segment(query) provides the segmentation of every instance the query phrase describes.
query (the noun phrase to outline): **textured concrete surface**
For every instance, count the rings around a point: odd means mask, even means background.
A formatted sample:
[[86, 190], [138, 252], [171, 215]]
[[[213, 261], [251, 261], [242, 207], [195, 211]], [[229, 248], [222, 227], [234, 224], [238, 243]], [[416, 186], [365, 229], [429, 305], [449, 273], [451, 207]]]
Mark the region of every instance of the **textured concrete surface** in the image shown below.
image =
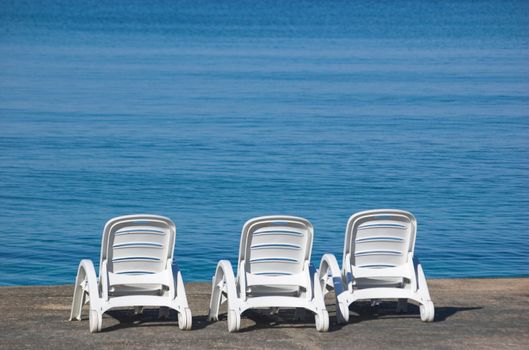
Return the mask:
[[241, 332], [234, 334], [228, 334], [225, 316], [218, 322], [210, 324], [206, 320], [210, 289], [208, 283], [192, 283], [187, 285], [187, 291], [193, 313], [193, 331], [181, 331], [174, 320], [158, 321], [156, 310], [146, 310], [143, 315], [134, 315], [129, 311], [116, 311], [104, 316], [102, 333], [90, 335], [86, 313], [82, 322], [68, 322], [73, 286], [29, 287], [0, 287], [0, 349], [24, 349], [28, 348], [47, 349], [161, 349], [194, 348], [201, 349], [218, 348], [251, 349], [257, 348], [276, 349], [314, 349], [459, 348], [504, 349], [529, 348], [529, 278], [515, 279], [466, 279], [430, 280], [429, 285], [436, 307], [436, 318], [434, 323], [422, 323], [418, 315], [418, 308], [410, 306], [407, 314], [395, 314], [394, 303], [385, 303], [373, 308], [367, 304], [352, 307], [350, 323], [344, 326], [336, 326], [332, 305], [329, 306], [331, 317], [331, 328], [329, 333], [318, 333], [313, 324], [313, 317], [308, 316], [306, 322], [293, 321], [293, 313], [287, 310], [273, 316], [254, 313], [250, 313], [243, 318]]

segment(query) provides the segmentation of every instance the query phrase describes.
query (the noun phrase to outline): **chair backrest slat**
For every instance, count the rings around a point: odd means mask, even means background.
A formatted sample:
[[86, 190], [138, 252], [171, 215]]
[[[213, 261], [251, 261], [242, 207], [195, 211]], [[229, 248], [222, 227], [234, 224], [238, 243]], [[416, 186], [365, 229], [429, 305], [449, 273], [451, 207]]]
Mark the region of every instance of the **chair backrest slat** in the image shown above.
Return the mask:
[[[405, 211], [389, 209], [381, 209], [362, 212], [353, 215], [349, 219], [346, 230], [344, 247], [343, 264], [350, 264], [357, 267], [378, 269], [384, 268], [401, 266], [407, 262], [409, 252], [413, 252], [414, 248], [417, 224], [414, 216], [410, 213]], [[350, 254], [350, 261], [345, 261], [347, 254]]]
[[101, 256], [101, 261], [106, 260], [108, 272], [120, 275], [124, 274], [138, 277], [140, 280], [142, 275], [155, 274], [164, 271], [167, 267], [167, 261], [173, 257], [175, 237], [175, 225], [171, 220], [165, 217], [153, 215], [131, 215], [114, 218], [107, 223], [104, 229]]
[[266, 216], [252, 219], [246, 222], [242, 230], [239, 260], [239, 272], [241, 262], [244, 261], [245, 272], [252, 275], [271, 276], [286, 276], [300, 273], [303, 269], [304, 263], [310, 259], [313, 236], [313, 228], [309, 221], [303, 218], [288, 216]]

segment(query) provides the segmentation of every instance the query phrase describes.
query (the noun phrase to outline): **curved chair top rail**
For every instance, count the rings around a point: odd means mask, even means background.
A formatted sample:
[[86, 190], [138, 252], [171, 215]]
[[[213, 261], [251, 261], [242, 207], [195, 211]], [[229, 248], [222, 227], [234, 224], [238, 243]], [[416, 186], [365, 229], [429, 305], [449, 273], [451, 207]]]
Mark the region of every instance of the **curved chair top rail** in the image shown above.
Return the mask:
[[[160, 269], [165, 267], [166, 260], [173, 258], [175, 241], [176, 229], [175, 225], [171, 219], [159, 215], [141, 214], [136, 214], [117, 217], [110, 219], [104, 226], [101, 249], [101, 258], [100, 269], [104, 260], [108, 260], [108, 264], [119, 266], [124, 273], [134, 273], [135, 267], [140, 267], [136, 273], [149, 272], [155, 272]], [[146, 264], [155, 269], [152, 271], [142, 271], [141, 266]]]
[[[408, 253], [414, 251], [415, 240], [417, 227], [416, 218], [410, 212], [394, 209], [377, 209], [355, 213], [348, 220], [345, 233], [343, 260], [343, 265], [348, 264], [358, 265], [354, 261], [359, 260], [364, 267], [372, 267], [379, 268], [402, 264], [407, 258]], [[350, 262], [346, 261], [348, 253], [350, 257]]]
[[301, 270], [305, 261], [310, 260], [314, 231], [312, 224], [306, 219], [300, 217], [279, 215], [252, 218], [244, 224], [241, 235], [238, 270], [239, 275], [241, 261], [245, 261], [245, 271], [248, 273], [264, 275], [278, 275], [291, 274]]

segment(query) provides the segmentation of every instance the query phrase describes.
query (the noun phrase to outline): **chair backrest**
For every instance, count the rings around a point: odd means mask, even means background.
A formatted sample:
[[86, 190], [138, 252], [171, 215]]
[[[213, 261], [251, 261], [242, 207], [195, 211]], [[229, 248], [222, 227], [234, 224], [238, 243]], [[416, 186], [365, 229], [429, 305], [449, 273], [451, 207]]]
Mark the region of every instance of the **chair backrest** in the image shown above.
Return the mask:
[[309, 221], [303, 218], [290, 216], [264, 216], [251, 219], [245, 223], [242, 229], [238, 267], [238, 274], [241, 269], [241, 262], [244, 261], [244, 269], [247, 274], [266, 276], [283, 276], [294, 275], [302, 272], [306, 261], [310, 261], [313, 237], [313, 226]]
[[[410, 213], [402, 210], [386, 209], [359, 212], [353, 215], [349, 219], [346, 227], [343, 260], [343, 267], [347, 264], [362, 268], [373, 268], [377, 269], [384, 268], [395, 267], [403, 265], [408, 262], [408, 253], [413, 252], [414, 248], [417, 225], [415, 217]], [[348, 253], [350, 256], [350, 261], [346, 261]]]
[[102, 263], [106, 259], [108, 272], [119, 275], [137, 276], [140, 280], [142, 275], [159, 273], [171, 267], [167, 265], [168, 260], [173, 258], [175, 239], [175, 225], [169, 218], [153, 215], [140, 214], [117, 217], [108, 221], [104, 228], [102, 242], [101, 253], [100, 276]]

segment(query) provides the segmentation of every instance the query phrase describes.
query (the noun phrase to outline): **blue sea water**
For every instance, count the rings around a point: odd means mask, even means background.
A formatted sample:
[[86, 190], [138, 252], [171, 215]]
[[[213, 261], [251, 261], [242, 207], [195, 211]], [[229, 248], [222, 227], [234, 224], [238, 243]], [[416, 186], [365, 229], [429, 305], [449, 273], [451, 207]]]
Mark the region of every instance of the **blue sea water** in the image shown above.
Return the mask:
[[0, 285], [51, 284], [73, 283], [78, 262], [83, 258], [98, 260], [102, 227], [110, 217], [133, 213], [152, 213], [170, 216], [177, 224], [176, 257], [186, 281], [210, 279], [218, 259], [236, 260], [241, 227], [252, 216], [281, 213], [307, 217], [315, 226], [313, 260], [316, 264], [323, 253], [332, 252], [341, 257], [346, 220], [353, 212], [375, 208], [398, 208], [412, 211], [419, 221], [416, 250], [429, 277], [529, 276], [529, 3], [525, 1], [322, 1], [185, 1], [108, 1], [80, 2], [64, 1], [20, 2], [0, 0]]

